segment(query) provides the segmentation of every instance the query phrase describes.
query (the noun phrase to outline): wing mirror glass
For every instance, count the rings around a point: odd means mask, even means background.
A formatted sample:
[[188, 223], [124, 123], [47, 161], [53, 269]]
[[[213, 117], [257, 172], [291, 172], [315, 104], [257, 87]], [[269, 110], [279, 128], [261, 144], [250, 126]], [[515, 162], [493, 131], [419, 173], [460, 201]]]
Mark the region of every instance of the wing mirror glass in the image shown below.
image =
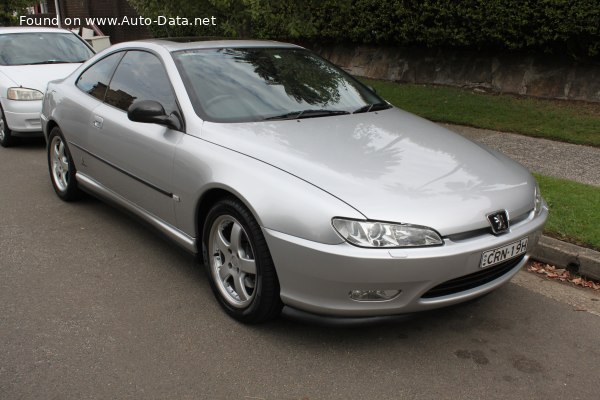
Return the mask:
[[154, 123], [166, 126], [173, 129], [180, 130], [182, 129], [181, 122], [177, 115], [174, 113], [167, 115], [165, 109], [159, 102], [152, 100], [137, 100], [132, 103], [128, 110], [127, 116], [131, 121], [145, 123]]

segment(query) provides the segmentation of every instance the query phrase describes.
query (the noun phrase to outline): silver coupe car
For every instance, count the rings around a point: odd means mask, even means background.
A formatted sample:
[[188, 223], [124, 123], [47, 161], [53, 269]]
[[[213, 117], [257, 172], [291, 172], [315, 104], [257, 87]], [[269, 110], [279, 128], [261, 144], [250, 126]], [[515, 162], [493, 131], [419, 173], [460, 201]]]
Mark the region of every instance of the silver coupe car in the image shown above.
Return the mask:
[[524, 167], [501, 154], [392, 106], [351, 76], [304, 48], [284, 43], [260, 41], [215, 41], [188, 43], [154, 40], [118, 44], [93, 57], [67, 78], [49, 83], [43, 103], [42, 118], [51, 182], [59, 198], [71, 202], [84, 191], [112, 202], [140, 217], [187, 250], [202, 256], [216, 298], [227, 313], [244, 323], [261, 322], [278, 316], [284, 306], [311, 315], [330, 317], [365, 317], [411, 313], [459, 303], [485, 294], [506, 283], [523, 266], [541, 234], [548, 212], [534, 178]]

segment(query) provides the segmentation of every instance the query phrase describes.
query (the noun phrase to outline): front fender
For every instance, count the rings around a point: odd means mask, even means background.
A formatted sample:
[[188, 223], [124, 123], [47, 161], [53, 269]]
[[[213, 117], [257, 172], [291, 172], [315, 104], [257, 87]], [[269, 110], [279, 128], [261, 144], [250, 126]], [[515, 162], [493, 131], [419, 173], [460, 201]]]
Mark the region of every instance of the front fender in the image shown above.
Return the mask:
[[193, 136], [185, 135], [177, 149], [174, 165], [174, 187], [182, 188], [182, 193], [176, 193], [180, 199], [176, 206], [177, 227], [193, 237], [200, 237], [196, 224], [198, 216], [196, 206], [204, 193], [215, 188], [226, 190], [240, 199], [251, 210], [261, 227], [320, 243], [333, 244], [343, 243], [343, 239], [335, 232], [331, 224], [331, 218], [338, 216], [361, 219], [366, 217], [344, 202], [319, 188], [295, 176], [261, 161]]
[[56, 99], [57, 93], [52, 82], [50, 82], [47, 87], [44, 96], [42, 103], [42, 109], [40, 115], [42, 130], [47, 143], [50, 132], [50, 122], [54, 120], [52, 113], [56, 108], [57, 101]]

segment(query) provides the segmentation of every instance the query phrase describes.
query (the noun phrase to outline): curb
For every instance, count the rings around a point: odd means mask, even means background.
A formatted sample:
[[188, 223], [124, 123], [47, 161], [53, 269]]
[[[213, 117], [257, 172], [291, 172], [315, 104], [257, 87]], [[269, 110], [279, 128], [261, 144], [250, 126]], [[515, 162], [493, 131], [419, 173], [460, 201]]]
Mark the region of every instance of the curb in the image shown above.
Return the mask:
[[585, 248], [546, 236], [542, 236], [539, 241], [537, 246], [532, 250], [531, 257], [535, 260], [562, 268], [566, 268], [576, 272], [583, 276], [596, 280], [600, 280], [600, 252]]

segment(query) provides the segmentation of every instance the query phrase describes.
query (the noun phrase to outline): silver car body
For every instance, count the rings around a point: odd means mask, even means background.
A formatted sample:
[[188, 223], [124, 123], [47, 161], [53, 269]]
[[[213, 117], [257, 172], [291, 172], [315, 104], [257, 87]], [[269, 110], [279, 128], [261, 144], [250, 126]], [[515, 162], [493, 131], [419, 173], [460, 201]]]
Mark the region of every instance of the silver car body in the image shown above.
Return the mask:
[[[117, 45], [97, 55], [66, 79], [51, 83], [45, 98], [42, 116], [45, 135], [55, 126], [60, 126], [71, 151], [80, 186], [137, 214], [191, 252], [201, 251], [202, 216], [211, 200], [226, 192], [234, 195], [250, 209], [263, 231], [276, 268], [284, 305], [323, 315], [368, 316], [414, 312], [453, 304], [483, 295], [507, 282], [527, 262], [528, 254], [500, 276], [484, 284], [439, 297], [423, 297], [428, 290], [444, 282], [481, 271], [480, 264], [483, 252], [527, 237], [529, 252], [538, 240], [547, 216], [547, 207], [534, 214], [535, 180], [524, 167], [503, 155], [413, 115], [395, 108], [378, 112], [310, 119], [237, 123], [219, 123], [204, 121], [196, 114], [170, 52], [181, 49], [207, 47], [292, 47], [278, 42], [236, 41], [181, 44], [163, 41], [146, 41]], [[185, 132], [130, 121], [125, 112], [105, 104], [76, 88], [75, 81], [84, 69], [107, 54], [125, 49], [145, 49], [160, 57], [169, 76], [185, 120]], [[390, 221], [431, 227], [442, 236], [444, 244], [436, 247], [385, 249], [357, 247], [346, 242], [331, 225], [333, 218]], [[492, 235], [486, 214], [505, 208], [512, 222], [508, 234]], [[356, 301], [348, 296], [354, 290], [398, 290], [401, 294], [388, 301]]]
[[[40, 122], [40, 114], [42, 106], [42, 100], [24, 101], [16, 101], [7, 98], [7, 90], [12, 87], [20, 87], [37, 90], [44, 94], [48, 82], [65, 77], [72, 73], [82, 63], [62, 63], [60, 64], [20, 65], [0, 65], [0, 101], [9, 127], [14, 133], [22, 135], [41, 135], [42, 129]], [[0, 35], [8, 34], [36, 32], [49, 33], [55, 33], [76, 35], [67, 30], [56, 28], [16, 27], [0, 27]]]

